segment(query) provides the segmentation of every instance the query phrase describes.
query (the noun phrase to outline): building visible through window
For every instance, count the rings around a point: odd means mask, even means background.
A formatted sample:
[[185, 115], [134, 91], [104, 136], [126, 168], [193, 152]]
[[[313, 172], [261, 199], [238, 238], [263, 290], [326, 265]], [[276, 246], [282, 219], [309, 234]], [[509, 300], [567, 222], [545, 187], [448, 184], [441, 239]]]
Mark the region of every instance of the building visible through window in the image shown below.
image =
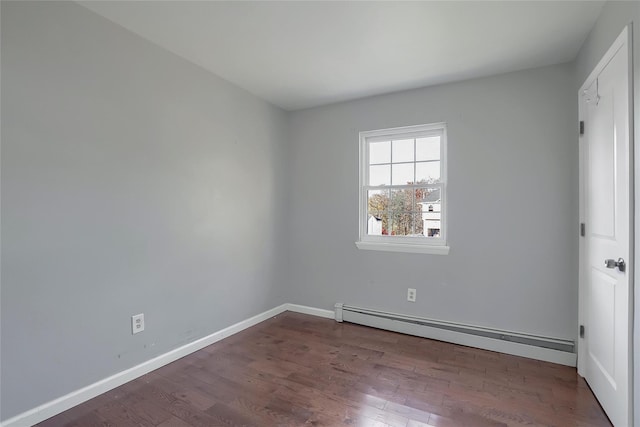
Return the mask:
[[441, 221], [441, 199], [440, 195], [441, 193], [439, 189], [436, 189], [426, 196], [420, 204], [427, 207], [425, 210], [423, 207], [422, 214], [423, 228], [427, 237], [440, 237]]

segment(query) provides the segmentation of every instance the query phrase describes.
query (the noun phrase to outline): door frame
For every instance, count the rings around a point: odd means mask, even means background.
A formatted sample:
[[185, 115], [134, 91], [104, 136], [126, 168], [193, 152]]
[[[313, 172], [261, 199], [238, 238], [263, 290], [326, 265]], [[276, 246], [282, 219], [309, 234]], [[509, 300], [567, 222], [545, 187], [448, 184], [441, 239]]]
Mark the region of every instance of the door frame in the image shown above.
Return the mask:
[[[634, 163], [633, 76], [632, 35], [631, 23], [625, 27], [594, 68], [578, 91], [578, 111], [579, 121], [583, 122], [585, 113], [582, 96], [586, 89], [590, 86], [620, 49], [626, 49], [628, 57], [628, 68], [627, 72], [628, 84], [629, 168], [629, 245], [629, 259], [627, 263], [627, 268], [629, 283], [629, 336], [628, 372], [630, 376], [628, 409], [629, 413], [629, 419], [633, 425], [634, 380], [633, 359], [634, 289], [635, 254], [634, 249], [635, 236], [634, 229]], [[578, 325], [584, 325], [587, 308], [585, 294], [587, 279], [586, 239], [578, 232], [579, 250], [579, 300]], [[587, 151], [585, 145], [587, 141], [588, 135], [584, 138], [580, 135], [578, 139], [579, 143], [579, 223], [585, 223], [585, 186], [586, 178], [585, 173]], [[585, 377], [586, 341], [578, 336], [577, 344], [577, 371], [580, 376]]]

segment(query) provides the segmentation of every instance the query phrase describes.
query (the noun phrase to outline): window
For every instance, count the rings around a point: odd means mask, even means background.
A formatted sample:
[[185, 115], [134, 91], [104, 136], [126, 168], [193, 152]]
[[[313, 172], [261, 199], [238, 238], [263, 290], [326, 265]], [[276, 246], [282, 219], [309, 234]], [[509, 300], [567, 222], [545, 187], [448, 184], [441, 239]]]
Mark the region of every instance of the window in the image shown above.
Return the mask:
[[447, 254], [450, 248], [446, 245], [446, 202], [446, 127], [444, 123], [360, 132], [360, 238], [356, 245], [361, 249]]

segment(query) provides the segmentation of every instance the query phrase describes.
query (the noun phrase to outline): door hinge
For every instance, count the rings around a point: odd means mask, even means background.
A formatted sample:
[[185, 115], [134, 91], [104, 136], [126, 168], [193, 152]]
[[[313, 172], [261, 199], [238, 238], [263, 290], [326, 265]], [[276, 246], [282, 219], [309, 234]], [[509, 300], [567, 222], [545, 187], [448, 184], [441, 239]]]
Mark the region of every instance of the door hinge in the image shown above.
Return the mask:
[[579, 124], [579, 134], [580, 136], [584, 135], [584, 121], [580, 121]]
[[585, 329], [584, 325], [580, 325], [579, 330], [579, 334], [580, 338], [584, 338], [585, 330]]
[[580, 236], [584, 237], [586, 233], [585, 224], [586, 223], [581, 223], [580, 226]]

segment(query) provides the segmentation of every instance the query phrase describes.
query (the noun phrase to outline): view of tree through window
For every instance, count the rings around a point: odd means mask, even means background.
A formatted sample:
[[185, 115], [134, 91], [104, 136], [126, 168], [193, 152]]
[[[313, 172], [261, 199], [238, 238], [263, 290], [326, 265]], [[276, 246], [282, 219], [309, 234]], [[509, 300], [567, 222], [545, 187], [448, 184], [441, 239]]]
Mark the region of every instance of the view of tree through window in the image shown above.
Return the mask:
[[[440, 200], [440, 188], [415, 187], [395, 190], [369, 190], [368, 205], [368, 215], [381, 223], [380, 235], [396, 235], [400, 236], [423, 235], [428, 236], [424, 232], [424, 221], [423, 212], [438, 213], [434, 209], [434, 205]], [[416, 184], [429, 184], [425, 179]]]

